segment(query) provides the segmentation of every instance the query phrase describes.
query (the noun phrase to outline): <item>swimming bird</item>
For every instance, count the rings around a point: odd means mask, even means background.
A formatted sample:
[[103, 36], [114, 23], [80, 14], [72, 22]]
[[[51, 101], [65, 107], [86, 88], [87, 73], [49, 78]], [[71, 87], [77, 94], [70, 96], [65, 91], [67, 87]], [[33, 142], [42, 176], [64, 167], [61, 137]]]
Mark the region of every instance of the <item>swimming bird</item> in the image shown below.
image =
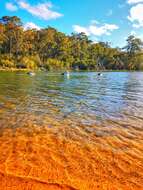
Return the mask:
[[98, 76], [102, 76], [103, 74], [102, 73], [98, 73]]
[[36, 74], [33, 72], [28, 72], [27, 74], [31, 76], [35, 76]]
[[68, 77], [70, 76], [70, 72], [68, 71], [65, 72], [61, 74]]

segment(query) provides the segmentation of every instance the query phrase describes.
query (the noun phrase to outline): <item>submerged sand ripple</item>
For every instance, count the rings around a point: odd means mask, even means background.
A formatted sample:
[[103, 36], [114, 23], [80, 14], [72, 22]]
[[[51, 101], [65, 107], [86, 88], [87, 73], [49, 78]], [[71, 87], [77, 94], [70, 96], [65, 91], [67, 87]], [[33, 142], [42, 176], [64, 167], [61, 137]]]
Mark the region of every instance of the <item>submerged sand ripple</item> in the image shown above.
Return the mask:
[[7, 118], [0, 122], [0, 173], [0, 190], [47, 190], [58, 190], [62, 189], [69, 190], [75, 190], [79, 189], [84, 190], [142, 190], [143, 186], [143, 132], [141, 126], [136, 127], [132, 126], [124, 126], [124, 123], [112, 124], [108, 127], [94, 126], [86, 126], [79, 123], [75, 123], [70, 120], [66, 119], [62, 121], [55, 120], [49, 117], [42, 118], [42, 124], [38, 124], [38, 117], [24, 115], [19, 117], [18, 122], [16, 117]]

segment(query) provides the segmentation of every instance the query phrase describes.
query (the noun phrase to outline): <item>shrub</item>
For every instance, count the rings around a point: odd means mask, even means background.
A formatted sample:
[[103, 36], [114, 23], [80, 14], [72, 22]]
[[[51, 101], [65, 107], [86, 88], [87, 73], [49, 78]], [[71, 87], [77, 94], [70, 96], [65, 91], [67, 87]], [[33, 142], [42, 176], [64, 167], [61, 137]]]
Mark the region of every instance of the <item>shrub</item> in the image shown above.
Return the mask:
[[13, 58], [11, 58], [7, 55], [4, 55], [0, 56], [0, 67], [3, 68], [14, 68], [15, 66], [15, 64]]
[[18, 64], [17, 62], [17, 67], [20, 68], [24, 68], [30, 69], [34, 70], [32, 69], [37, 69], [39, 62], [40, 62], [37, 56], [25, 56], [21, 58], [19, 62]]
[[64, 68], [64, 62], [61, 61], [56, 59], [51, 59], [51, 58], [47, 60], [45, 64], [44, 62], [44, 68], [48, 70], [58, 70], [59, 69], [60, 70]]

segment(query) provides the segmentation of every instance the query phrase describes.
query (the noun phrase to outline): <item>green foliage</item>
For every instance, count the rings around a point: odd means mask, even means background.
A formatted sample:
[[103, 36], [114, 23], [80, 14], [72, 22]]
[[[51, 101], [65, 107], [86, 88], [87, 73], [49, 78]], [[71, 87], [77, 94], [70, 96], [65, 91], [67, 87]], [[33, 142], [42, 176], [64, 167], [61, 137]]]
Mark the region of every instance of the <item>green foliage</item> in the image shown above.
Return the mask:
[[15, 68], [13, 67], [31, 69], [44, 68], [48, 70], [74, 69], [89, 70], [101, 70], [105, 69], [114, 70], [143, 70], [143, 43], [140, 39], [133, 36], [129, 36], [127, 40], [127, 45], [122, 49], [116, 48], [112, 48], [109, 43], [102, 42], [94, 43], [83, 33], [67, 35], [64, 34], [51, 27], [39, 30], [34, 29], [25, 31], [22, 24], [20, 18], [16, 17], [5, 16], [0, 19], [0, 67], [5, 68]]
[[64, 67], [64, 62], [61, 61], [56, 59], [48, 59], [44, 65], [44, 68], [47, 70], [62, 70]]
[[16, 68], [24, 68], [30, 69], [34, 70], [32, 69], [37, 69], [39, 65], [38, 57], [36, 56], [26, 56], [22, 57], [19, 61], [16, 66], [18, 67]]
[[125, 50], [126, 48], [126, 55], [127, 61], [125, 62], [127, 62], [126, 66], [127, 64], [127, 69], [130, 70], [138, 70], [142, 69], [143, 57], [143, 52], [142, 50], [143, 46], [143, 42], [140, 40], [142, 39], [136, 38], [135, 37], [131, 35], [131, 36], [128, 37], [127, 42], [127, 46], [124, 47]]
[[0, 58], [0, 68], [14, 68], [15, 67], [14, 60], [14, 59], [8, 57], [10, 56], [6, 55], [1, 55]]
[[142, 43], [141, 39], [137, 38], [134, 38], [136, 37], [132, 35], [128, 37], [127, 40], [127, 46], [124, 48], [126, 49], [128, 53], [132, 55], [141, 51], [143, 46], [143, 41]]

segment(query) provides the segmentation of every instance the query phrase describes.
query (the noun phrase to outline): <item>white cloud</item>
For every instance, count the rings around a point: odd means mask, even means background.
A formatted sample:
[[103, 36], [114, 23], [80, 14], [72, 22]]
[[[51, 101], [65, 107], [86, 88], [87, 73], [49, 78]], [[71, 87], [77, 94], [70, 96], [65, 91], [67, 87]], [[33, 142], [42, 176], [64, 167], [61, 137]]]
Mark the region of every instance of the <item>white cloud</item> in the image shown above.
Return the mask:
[[127, 3], [130, 4], [135, 4], [143, 2], [143, 0], [128, 0]]
[[111, 31], [112, 33], [113, 31], [118, 29], [119, 27], [117, 25], [111, 24], [104, 24], [99, 26], [99, 24], [98, 24], [94, 23], [96, 24], [91, 24], [87, 27], [83, 27], [78, 25], [75, 25], [73, 26], [74, 32], [80, 33], [83, 32], [87, 35], [90, 36], [98, 36], [107, 35], [111, 35]]
[[52, 10], [50, 9], [54, 6], [50, 3], [40, 3], [36, 5], [33, 5], [33, 6], [23, 0], [20, 0], [18, 3], [19, 7], [26, 10], [27, 11], [33, 15], [45, 20], [55, 19], [60, 17], [63, 16], [63, 15], [59, 13]]
[[[132, 35], [135, 36], [135, 37], [140, 39], [143, 40], [143, 34], [140, 34], [134, 31], [130, 31], [132, 32], [128, 35]], [[127, 36], [126, 39], [128, 38]]]
[[143, 27], [143, 4], [138, 4], [134, 6], [130, 9], [130, 16], [129, 14], [128, 18], [133, 24], [133, 27], [136, 28], [138, 28]]
[[77, 25], [74, 25], [73, 27], [74, 31], [78, 33], [82, 33], [82, 32], [86, 34], [88, 37], [90, 35], [90, 31], [89, 33], [88, 28]]
[[18, 7], [12, 3], [11, 2], [7, 2], [9, 3], [5, 3], [7, 4], [5, 5], [7, 10], [12, 11], [17, 11], [18, 9]]
[[131, 31], [130, 35], [136, 36], [136, 32], [135, 31]]
[[27, 22], [24, 26], [24, 30], [33, 29], [40, 30], [40, 27], [35, 24], [36, 23], [31, 22]]

